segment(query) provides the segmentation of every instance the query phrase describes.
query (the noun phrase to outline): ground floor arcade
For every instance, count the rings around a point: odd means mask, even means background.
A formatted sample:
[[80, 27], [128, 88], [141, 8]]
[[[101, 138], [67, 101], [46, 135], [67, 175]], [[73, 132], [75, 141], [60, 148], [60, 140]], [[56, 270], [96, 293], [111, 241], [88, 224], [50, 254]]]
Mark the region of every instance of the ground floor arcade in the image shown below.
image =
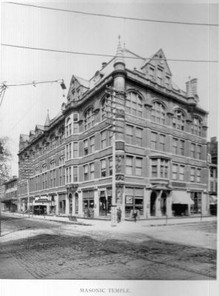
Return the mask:
[[[132, 219], [135, 213], [138, 219], [142, 219], [179, 216], [189, 216], [195, 214], [205, 215], [209, 214], [209, 198], [206, 192], [202, 190], [182, 190], [171, 188], [167, 186], [150, 186], [150, 188], [127, 185], [117, 187], [116, 192], [116, 207], [120, 209], [122, 219]], [[29, 199], [25, 198], [20, 200], [20, 207], [21, 211], [25, 211], [29, 208], [34, 214], [66, 215], [91, 218], [110, 218], [113, 201], [112, 200], [112, 188], [109, 186], [101, 187], [77, 188], [77, 190], [64, 192], [56, 192], [35, 196], [30, 196]]]

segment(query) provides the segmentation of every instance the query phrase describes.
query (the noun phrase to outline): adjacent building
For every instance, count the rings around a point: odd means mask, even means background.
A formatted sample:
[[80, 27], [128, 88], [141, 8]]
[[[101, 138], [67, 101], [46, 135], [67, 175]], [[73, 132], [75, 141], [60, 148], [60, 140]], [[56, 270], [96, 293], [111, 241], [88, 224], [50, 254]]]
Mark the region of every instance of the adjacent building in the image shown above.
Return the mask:
[[218, 180], [218, 171], [217, 167], [218, 149], [218, 144], [217, 139], [216, 137], [212, 137], [208, 143], [208, 154], [209, 160], [208, 158], [209, 174], [209, 188], [208, 186], [209, 195], [210, 213], [212, 214], [216, 214], [217, 212], [217, 200]]
[[[200, 107], [197, 91], [197, 79], [190, 79], [186, 84], [186, 91], [181, 90], [174, 82], [172, 74], [162, 49], [158, 50], [150, 59], [145, 59], [121, 46], [119, 42], [115, 57], [101, 67], [89, 81], [73, 75], [71, 80], [66, 102], [62, 104], [60, 113], [51, 121], [48, 114], [44, 125], [38, 125], [28, 135], [20, 135], [19, 162], [19, 182], [18, 186], [20, 209], [32, 208], [34, 212], [61, 215], [73, 215], [81, 217], [110, 217], [112, 205], [121, 208], [122, 219], [130, 219], [135, 211], [140, 219], [162, 216], [208, 214], [209, 210], [207, 153], [207, 112]], [[113, 192], [115, 187], [115, 197]]]
[[17, 176], [13, 176], [12, 178], [5, 182], [3, 184], [1, 187], [1, 196], [2, 210], [5, 211], [13, 212], [17, 212], [18, 199], [17, 188], [18, 179]]

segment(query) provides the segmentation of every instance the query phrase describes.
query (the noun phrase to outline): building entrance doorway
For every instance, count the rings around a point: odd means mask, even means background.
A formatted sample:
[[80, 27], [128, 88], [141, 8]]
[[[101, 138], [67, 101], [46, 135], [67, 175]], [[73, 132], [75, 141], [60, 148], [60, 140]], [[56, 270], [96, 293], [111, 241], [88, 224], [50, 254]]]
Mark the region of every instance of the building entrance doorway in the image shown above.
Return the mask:
[[102, 216], [106, 216], [111, 213], [111, 207], [112, 197], [110, 196], [106, 196], [106, 195], [105, 191], [101, 191], [99, 201], [99, 215]]
[[155, 216], [156, 205], [156, 201], [157, 195], [155, 191], [152, 191], [150, 199], [150, 216]]
[[167, 196], [166, 192], [163, 191], [162, 195], [161, 196], [161, 212], [162, 216], [165, 216], [166, 214], [166, 206]]

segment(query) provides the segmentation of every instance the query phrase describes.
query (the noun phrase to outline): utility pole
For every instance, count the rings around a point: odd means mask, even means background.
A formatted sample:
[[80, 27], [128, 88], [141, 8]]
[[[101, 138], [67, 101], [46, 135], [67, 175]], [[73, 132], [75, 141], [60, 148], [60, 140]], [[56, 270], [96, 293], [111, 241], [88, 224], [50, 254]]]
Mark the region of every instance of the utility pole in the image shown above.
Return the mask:
[[[116, 179], [118, 174], [117, 169], [116, 151], [116, 147], [117, 139], [116, 134], [123, 133], [123, 131], [121, 131], [121, 121], [124, 121], [125, 116], [123, 114], [121, 119], [121, 110], [124, 111], [124, 105], [121, 101], [120, 94], [124, 95], [124, 93], [117, 91], [114, 88], [108, 87], [106, 92], [109, 96], [108, 100], [107, 98], [106, 110], [108, 110], [109, 116], [105, 117], [111, 121], [109, 123], [113, 133], [112, 138], [112, 165], [113, 169], [112, 176], [112, 195], [111, 216], [111, 225], [116, 227], [117, 223], [117, 205], [118, 207], [117, 200], [117, 179]], [[124, 122], [122, 122], [122, 125], [124, 129]]]
[[30, 217], [30, 200], [29, 187], [29, 179], [25, 180], [27, 181], [27, 190], [28, 204], [28, 217]]
[[0, 238], [1, 236], [1, 197], [0, 199]]

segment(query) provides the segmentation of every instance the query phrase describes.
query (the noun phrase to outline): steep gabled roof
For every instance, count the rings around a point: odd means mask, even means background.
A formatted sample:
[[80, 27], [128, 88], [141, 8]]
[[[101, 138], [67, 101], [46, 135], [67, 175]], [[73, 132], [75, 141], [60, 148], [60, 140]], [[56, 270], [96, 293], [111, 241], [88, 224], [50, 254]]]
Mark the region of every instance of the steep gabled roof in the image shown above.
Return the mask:
[[155, 62], [161, 61], [165, 61], [162, 63], [165, 63], [161, 66], [164, 66], [165, 65], [168, 70], [168, 71], [170, 74], [171, 76], [172, 74], [168, 64], [164, 53], [162, 49], [159, 49], [152, 57], [147, 60], [146, 61], [141, 68], [142, 69], [148, 64], [152, 62], [153, 61], [157, 61]]

